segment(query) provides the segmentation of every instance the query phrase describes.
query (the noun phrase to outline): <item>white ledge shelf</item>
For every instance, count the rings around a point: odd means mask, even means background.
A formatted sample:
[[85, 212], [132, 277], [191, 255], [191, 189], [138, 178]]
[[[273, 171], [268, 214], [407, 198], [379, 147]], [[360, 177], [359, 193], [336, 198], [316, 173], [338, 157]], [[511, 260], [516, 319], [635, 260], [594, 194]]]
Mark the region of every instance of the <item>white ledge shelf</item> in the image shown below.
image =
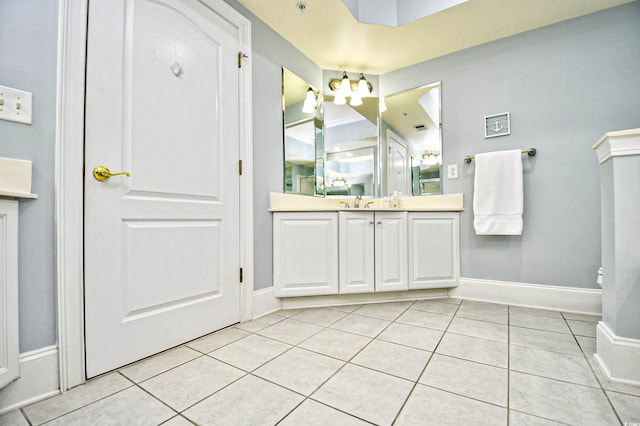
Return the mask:
[[[463, 194], [453, 194], [422, 196], [400, 197], [398, 207], [384, 207], [383, 198], [362, 198], [359, 209], [353, 207], [354, 196], [344, 197], [326, 198], [302, 195], [271, 192], [270, 197], [270, 206], [269, 211], [276, 212], [332, 211], [454, 211], [463, 211]], [[346, 209], [341, 202], [348, 202], [351, 207]], [[368, 208], [363, 207], [370, 201], [375, 202]]]
[[35, 194], [29, 193], [16, 192], [12, 192], [4, 191], [0, 190], [0, 197], [5, 198], [20, 198], [33, 199], [37, 199], [39, 195]]

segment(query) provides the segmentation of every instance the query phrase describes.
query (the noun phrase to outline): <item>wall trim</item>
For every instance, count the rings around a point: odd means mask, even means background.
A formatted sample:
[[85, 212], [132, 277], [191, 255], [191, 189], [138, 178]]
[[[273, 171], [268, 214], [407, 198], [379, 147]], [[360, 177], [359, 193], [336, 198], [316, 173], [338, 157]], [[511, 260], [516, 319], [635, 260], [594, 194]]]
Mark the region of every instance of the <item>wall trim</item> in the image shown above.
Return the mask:
[[467, 278], [460, 278], [458, 287], [449, 290], [450, 297], [527, 307], [537, 308], [594, 315], [601, 315], [602, 309], [602, 290], [521, 283], [502, 281]]
[[21, 377], [0, 390], [0, 415], [59, 394], [59, 354], [57, 346], [51, 346], [20, 354], [19, 364]]
[[448, 296], [448, 288], [442, 288], [440, 289], [412, 290], [404, 291], [342, 294], [314, 296], [294, 297], [281, 298], [282, 309], [288, 309], [309, 308], [357, 304], [378, 303], [439, 298]]
[[270, 287], [258, 290], [253, 292], [253, 314], [252, 319], [256, 319], [282, 309], [282, 299], [276, 297], [274, 287]]
[[60, 386], [62, 392], [85, 382], [84, 348], [83, 261], [83, 178], [82, 173], [84, 158], [84, 109], [85, 67], [88, 0], [59, 0], [58, 69], [56, 122], [55, 175], [56, 245], [57, 297]]
[[600, 321], [597, 326], [597, 336], [596, 340], [597, 348], [596, 353], [594, 357], [602, 371], [608, 379], [614, 382], [640, 386], [640, 370], [638, 367], [640, 364], [640, 339], [627, 338], [618, 336], [610, 330], [606, 324]]
[[[83, 255], [83, 190], [85, 71], [88, 6], [89, 0], [59, 0], [58, 29], [58, 72], [56, 118], [56, 164], [55, 179], [57, 275], [58, 326], [60, 390], [63, 392], [86, 381], [84, 348]], [[225, 13], [225, 19], [238, 28], [240, 48], [250, 57], [244, 63], [239, 77], [240, 91], [240, 155], [245, 167], [240, 182], [240, 260], [244, 275], [244, 281], [240, 287], [240, 316], [243, 321], [251, 318], [253, 297], [254, 274], [253, 269], [253, 160], [252, 111], [251, 22], [222, 0], [203, 0], [211, 9]]]

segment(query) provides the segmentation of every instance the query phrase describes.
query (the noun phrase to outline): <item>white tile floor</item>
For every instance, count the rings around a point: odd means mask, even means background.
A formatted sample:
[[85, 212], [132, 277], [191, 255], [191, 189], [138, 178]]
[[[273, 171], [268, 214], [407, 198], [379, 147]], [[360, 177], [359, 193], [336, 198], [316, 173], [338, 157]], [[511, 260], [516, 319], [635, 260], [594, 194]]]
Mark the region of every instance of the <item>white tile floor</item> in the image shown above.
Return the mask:
[[0, 417], [0, 425], [192, 425], [330, 425], [397, 424], [550, 425], [554, 424], [599, 425], [640, 424], [640, 387], [612, 384], [603, 377], [593, 359], [597, 317], [450, 299], [282, 311], [251, 322], [230, 327], [95, 379], [68, 392]]

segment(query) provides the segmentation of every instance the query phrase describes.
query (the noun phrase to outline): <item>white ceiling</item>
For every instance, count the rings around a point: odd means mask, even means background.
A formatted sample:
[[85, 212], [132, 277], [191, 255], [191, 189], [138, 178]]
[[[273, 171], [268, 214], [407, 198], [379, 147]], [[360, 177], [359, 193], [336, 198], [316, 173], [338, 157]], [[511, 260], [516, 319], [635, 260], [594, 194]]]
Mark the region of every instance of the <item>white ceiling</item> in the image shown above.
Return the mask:
[[[381, 74], [450, 53], [533, 29], [630, 2], [635, 0], [470, 0], [464, 3], [398, 27], [359, 23], [341, 0], [237, 0], [323, 69], [345, 70], [375, 74]], [[302, 13], [296, 5], [301, 1], [307, 4], [306, 9]]]

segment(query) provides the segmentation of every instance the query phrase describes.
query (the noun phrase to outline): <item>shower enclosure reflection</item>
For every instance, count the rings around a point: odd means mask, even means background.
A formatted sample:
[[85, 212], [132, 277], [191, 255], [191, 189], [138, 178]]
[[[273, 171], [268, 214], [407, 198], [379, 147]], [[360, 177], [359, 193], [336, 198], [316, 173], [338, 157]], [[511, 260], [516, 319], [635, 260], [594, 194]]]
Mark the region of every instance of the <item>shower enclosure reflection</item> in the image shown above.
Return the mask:
[[295, 74], [283, 67], [283, 115], [284, 137], [284, 192], [312, 195], [324, 195], [323, 182], [317, 180], [316, 176], [324, 174], [323, 122], [323, 101], [322, 94], [314, 87]]

